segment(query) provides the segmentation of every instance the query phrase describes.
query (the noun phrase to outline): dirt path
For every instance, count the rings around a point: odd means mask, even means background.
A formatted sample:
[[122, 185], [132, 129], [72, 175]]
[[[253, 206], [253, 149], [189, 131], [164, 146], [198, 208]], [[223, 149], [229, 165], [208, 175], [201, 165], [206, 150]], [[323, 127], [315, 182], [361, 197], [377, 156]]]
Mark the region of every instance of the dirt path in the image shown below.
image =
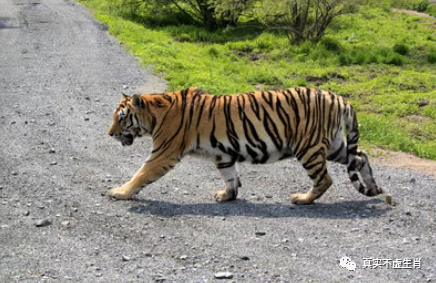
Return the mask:
[[[379, 183], [392, 193], [396, 206], [389, 206], [380, 198], [366, 198], [353, 189], [344, 168], [332, 164], [329, 169], [335, 181], [334, 185], [315, 205], [303, 207], [290, 205], [290, 193], [307, 191], [311, 184], [301, 166], [296, 161], [286, 161], [266, 166], [240, 165], [243, 186], [238, 201], [219, 205], [213, 201], [212, 194], [222, 186], [218, 173], [212, 164], [188, 158], [161, 180], [145, 189], [132, 201], [113, 201], [102, 195], [110, 188], [121, 185], [141, 166], [150, 150], [150, 141], [145, 139], [131, 147], [122, 147], [105, 134], [121, 90], [132, 93], [140, 87], [150, 92], [165, 90], [165, 82], [144, 72], [133, 58], [76, 2], [63, 0], [0, 0], [0, 130], [2, 143], [0, 149], [0, 282], [215, 282], [214, 274], [223, 271], [231, 273], [235, 282], [380, 282], [422, 282], [436, 280], [435, 213], [436, 180], [432, 177], [412, 171], [381, 166], [373, 168]], [[420, 259], [420, 268], [393, 269], [391, 265], [375, 269], [363, 268], [364, 258], [401, 260]], [[355, 272], [339, 267], [339, 258], [349, 256], [358, 265]], [[37, 220], [49, 220], [51, 225], [36, 227]]]
[[436, 161], [420, 158], [408, 153], [390, 151], [377, 148], [371, 149], [371, 155], [375, 156], [373, 158], [374, 162], [380, 165], [390, 167], [408, 169], [435, 177], [436, 177]]

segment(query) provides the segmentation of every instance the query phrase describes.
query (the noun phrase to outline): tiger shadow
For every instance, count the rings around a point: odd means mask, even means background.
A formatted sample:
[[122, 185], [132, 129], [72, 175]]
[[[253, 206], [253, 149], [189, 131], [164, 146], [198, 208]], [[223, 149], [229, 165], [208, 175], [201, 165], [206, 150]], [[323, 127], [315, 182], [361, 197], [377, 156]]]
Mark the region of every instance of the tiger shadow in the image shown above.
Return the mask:
[[352, 219], [375, 218], [384, 215], [392, 209], [388, 206], [383, 204], [383, 201], [379, 199], [359, 200], [355, 200], [332, 203], [317, 203], [307, 206], [299, 206], [283, 203], [256, 203], [241, 199], [232, 202], [222, 203], [203, 203], [187, 204], [158, 200], [134, 199], [133, 202], [141, 204], [132, 206], [128, 211], [133, 213], [163, 217], [168, 217], [188, 215], [217, 216], [239, 216], [269, 218], [293, 218], [291, 217], [334, 219]]

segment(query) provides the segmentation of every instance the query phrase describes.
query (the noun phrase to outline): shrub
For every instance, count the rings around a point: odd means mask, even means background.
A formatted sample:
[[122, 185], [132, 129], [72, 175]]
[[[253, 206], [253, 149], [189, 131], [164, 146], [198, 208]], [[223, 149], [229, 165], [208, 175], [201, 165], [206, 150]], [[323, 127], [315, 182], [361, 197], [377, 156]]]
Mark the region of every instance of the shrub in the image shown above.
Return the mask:
[[391, 65], [402, 66], [404, 63], [404, 57], [396, 53], [392, 53], [385, 59], [384, 63]]
[[207, 52], [208, 53], [210, 57], [215, 58], [219, 56], [220, 55], [220, 51], [216, 48], [214, 47], [210, 47]]
[[283, 84], [283, 83], [279, 77], [266, 70], [261, 70], [259, 71], [255, 71], [251, 78], [249, 78], [249, 81], [254, 84], [262, 84], [272, 86], [278, 86]]
[[428, 0], [421, 0], [414, 3], [412, 3], [412, 9], [417, 11], [420, 12], [426, 12], [429, 7], [431, 4], [432, 3]]
[[252, 52], [255, 48], [255, 47], [254, 43], [247, 41], [243, 42], [232, 42], [227, 44], [228, 48], [231, 50], [239, 51], [244, 52]]
[[339, 64], [343, 66], [352, 64], [352, 59], [350, 55], [348, 54], [341, 54], [339, 58]]
[[270, 51], [272, 49], [273, 45], [272, 41], [264, 40], [259, 40], [257, 41], [256, 42], [257, 48], [262, 51]]
[[331, 51], [336, 53], [340, 53], [342, 49], [342, 47], [339, 41], [333, 38], [327, 37], [323, 39], [322, 38], [321, 45], [323, 45], [324, 46], [326, 50]]
[[427, 61], [432, 64], [435, 64], [436, 62], [436, 50], [434, 49], [430, 49], [429, 51], [428, 49], [427, 56]]
[[364, 5], [365, 0], [357, 0], [353, 1], [343, 0], [316, 1], [306, 0], [285, 0], [281, 1], [273, 0], [266, 0], [261, 4], [265, 10], [264, 17], [266, 23], [270, 26], [283, 30], [291, 44], [300, 44], [307, 41], [318, 42], [324, 37], [327, 29], [336, 17], [349, 13], [354, 13], [360, 6]]
[[393, 46], [393, 50], [394, 52], [399, 54], [402, 55], [408, 55], [409, 51], [409, 47], [407, 45], [400, 43], [398, 43]]

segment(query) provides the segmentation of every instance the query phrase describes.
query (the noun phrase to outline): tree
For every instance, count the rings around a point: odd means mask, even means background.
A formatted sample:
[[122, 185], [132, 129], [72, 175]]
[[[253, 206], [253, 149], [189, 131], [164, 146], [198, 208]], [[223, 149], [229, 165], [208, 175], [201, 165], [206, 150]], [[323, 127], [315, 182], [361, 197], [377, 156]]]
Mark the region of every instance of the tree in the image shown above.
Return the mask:
[[244, 12], [249, 11], [253, 7], [255, 3], [261, 1], [253, 0], [213, 0], [209, 1], [215, 6], [216, 13], [220, 19], [222, 26], [236, 26], [238, 21], [240, 17]]
[[267, 0], [265, 3], [267, 7], [265, 15], [265, 19], [268, 25], [284, 30], [289, 40], [293, 44], [299, 44], [308, 40], [316, 42], [320, 40], [325, 34], [327, 28], [334, 18], [343, 14], [355, 12], [359, 6], [363, 5], [364, 0]]

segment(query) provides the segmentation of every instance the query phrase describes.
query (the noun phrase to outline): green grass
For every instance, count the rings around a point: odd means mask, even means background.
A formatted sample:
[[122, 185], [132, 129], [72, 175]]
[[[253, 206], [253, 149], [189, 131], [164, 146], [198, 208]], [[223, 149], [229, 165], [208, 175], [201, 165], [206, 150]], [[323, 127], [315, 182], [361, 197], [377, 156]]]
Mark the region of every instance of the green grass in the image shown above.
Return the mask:
[[154, 72], [168, 80], [170, 90], [182, 89], [191, 86], [197, 86], [213, 94], [228, 94], [251, 91], [257, 88], [271, 89], [305, 85], [310, 85], [333, 91], [349, 98], [357, 111], [361, 128], [362, 145], [372, 145], [412, 153], [425, 158], [436, 159], [436, 46], [435, 19], [393, 13], [387, 8], [367, 7], [359, 14], [344, 16], [334, 21], [325, 38], [320, 43], [306, 43], [299, 46], [291, 46], [285, 35], [257, 26], [246, 25], [235, 29], [226, 29], [213, 32], [197, 27], [187, 25], [158, 27], [145, 25], [120, 17], [108, 8], [104, 1], [82, 0], [84, 4], [94, 9], [97, 19], [107, 24], [110, 32], [145, 66], [153, 66]]

